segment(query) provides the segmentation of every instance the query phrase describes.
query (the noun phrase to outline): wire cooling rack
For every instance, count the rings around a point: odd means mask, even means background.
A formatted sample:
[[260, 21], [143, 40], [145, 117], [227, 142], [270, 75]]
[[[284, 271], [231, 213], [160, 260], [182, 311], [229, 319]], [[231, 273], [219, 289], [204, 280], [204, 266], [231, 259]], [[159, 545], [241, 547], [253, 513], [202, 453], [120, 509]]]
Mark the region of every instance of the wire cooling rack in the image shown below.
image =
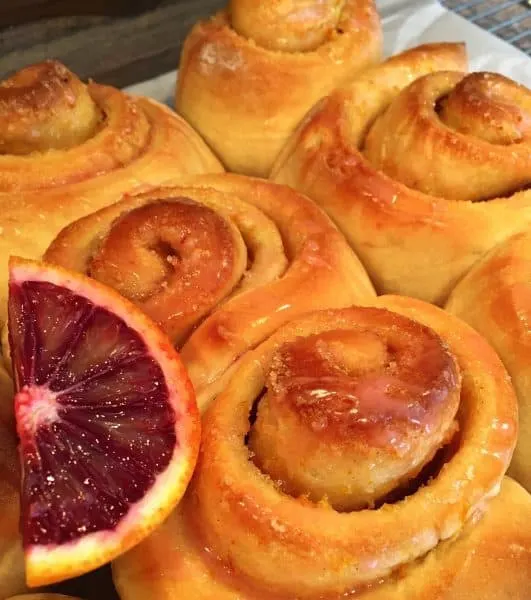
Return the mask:
[[443, 5], [461, 16], [512, 44], [531, 56], [531, 0], [441, 0]]

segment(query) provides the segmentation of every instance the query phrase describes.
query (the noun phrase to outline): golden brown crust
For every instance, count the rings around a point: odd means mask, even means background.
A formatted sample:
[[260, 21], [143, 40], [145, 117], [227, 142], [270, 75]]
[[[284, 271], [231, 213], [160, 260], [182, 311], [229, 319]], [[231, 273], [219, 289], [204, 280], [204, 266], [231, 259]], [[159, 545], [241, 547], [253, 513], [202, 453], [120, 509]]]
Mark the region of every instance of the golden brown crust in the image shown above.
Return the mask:
[[[379, 22], [373, 0], [349, 0], [345, 2], [306, 2], [301, 13], [301, 4], [288, 0], [278, 0], [274, 3], [246, 2], [232, 2], [232, 11], [222, 11], [210, 20], [199, 22], [186, 39], [181, 59], [176, 102], [177, 110], [195, 126], [230, 170], [251, 175], [267, 176], [275, 158], [290, 134], [311, 106], [357, 71], [377, 61], [381, 50], [381, 36]], [[306, 41], [318, 42], [320, 37], [324, 38], [323, 43], [312, 48], [301, 47], [301, 37]], [[328, 4], [336, 5], [316, 17], [315, 10]], [[263, 47], [269, 33], [274, 41]], [[288, 25], [287, 14], [292, 14]], [[308, 37], [308, 29], [314, 33]]]
[[84, 142], [94, 134], [104, 115], [92, 98], [86, 86], [62, 64], [56, 61], [46, 61], [21, 70], [8, 79], [0, 83], [0, 154], [12, 154], [23, 155], [35, 151], [41, 151], [56, 148], [67, 148]]
[[527, 489], [531, 492], [531, 461], [530, 457], [531, 431], [531, 344], [529, 324], [531, 320], [531, 234], [525, 232], [513, 236], [493, 250], [474, 266], [459, 283], [451, 294], [446, 309], [466, 321], [484, 336], [491, 343], [502, 359], [511, 377], [519, 399], [519, 439], [509, 473]]
[[256, 419], [249, 437], [249, 446], [254, 462], [289, 494], [306, 496], [315, 502], [326, 500], [335, 510], [348, 511], [375, 506], [394, 490], [407, 486], [432, 459], [438, 450], [454, 436], [457, 428], [456, 417], [461, 391], [459, 368], [449, 349], [433, 331], [399, 315], [386, 311], [365, 309], [359, 316], [359, 324], [352, 324], [350, 329], [331, 330], [296, 339], [281, 346], [272, 357], [266, 382], [267, 393], [260, 399]]
[[[0, 205], [2, 216], [0, 236], [0, 324], [6, 320], [6, 265], [10, 254], [31, 258], [40, 257], [53, 238], [65, 225], [82, 216], [117, 201], [125, 193], [149, 188], [173, 177], [206, 172], [222, 171], [221, 165], [189, 125], [167, 108], [146, 98], [133, 98], [115, 89], [91, 83], [86, 86], [62, 66], [55, 63], [43, 63], [22, 72], [22, 81], [0, 89], [0, 136], [8, 145], [0, 149]], [[40, 147], [22, 148], [35, 127], [40, 133]], [[91, 109], [96, 106], [99, 121], [94, 129], [90, 124]], [[16, 142], [23, 154], [5, 153]], [[4, 134], [14, 124], [14, 137], [8, 139]], [[61, 147], [54, 147], [51, 141], [61, 139]], [[89, 128], [81, 132], [83, 123]]]
[[531, 181], [531, 136], [525, 134], [531, 129], [527, 122], [531, 117], [531, 91], [500, 75], [485, 73], [468, 74], [442, 71], [421, 77], [401, 92], [371, 127], [365, 139], [364, 155], [373, 167], [388, 177], [425, 194], [457, 201], [461, 200], [478, 201], [494, 198], [498, 195], [511, 194]]
[[271, 50], [290, 52], [301, 52], [315, 50], [321, 45], [330, 41], [333, 36], [338, 34], [338, 29], [342, 29], [343, 33], [351, 28], [349, 22], [354, 16], [344, 0], [306, 0], [295, 2], [291, 0], [271, 0], [267, 2], [258, 2], [254, 0], [231, 0], [229, 12], [233, 29], [240, 35], [255, 42], [258, 46]]
[[355, 589], [361, 599], [490, 600], [512, 597], [523, 600], [531, 582], [531, 534], [525, 524], [531, 514], [531, 497], [514, 483], [506, 479], [498, 499], [490, 500], [497, 495], [515, 443], [516, 403], [506, 372], [490, 346], [468, 326], [439, 309], [412, 299], [382, 296], [374, 305], [403, 315], [433, 329], [449, 347], [463, 374], [459, 414], [460, 435], [445, 455], [444, 466], [402, 500], [369, 510], [339, 513], [327, 505], [289, 497], [253, 464], [245, 438], [254, 425], [249, 416], [255, 401], [261, 397], [273, 356], [284, 343], [329, 331], [352, 330], [362, 324], [369, 326], [378, 311], [357, 308], [313, 313], [280, 329], [246, 358], [205, 416], [200, 460], [187, 498], [163, 527], [139, 547], [117, 561], [113, 567], [115, 582], [123, 600], [136, 600], [144, 597], [249, 600], [301, 598], [334, 600]]
[[[475, 600], [527, 600], [531, 576], [531, 538], [528, 525], [531, 512], [531, 499], [529, 494], [511, 479], [505, 478], [502, 483], [500, 494], [489, 503], [489, 508], [481, 520], [466, 528], [458, 539], [440, 543], [436, 549], [382, 585], [362, 591], [353, 597], [363, 600]], [[206, 568], [201, 555], [183, 527], [181, 511], [177, 509], [162, 528], [158, 529], [148, 540], [113, 564], [114, 582], [123, 600], [142, 600], [151, 594], [159, 600], [185, 600], [189, 589], [184, 582], [198, 581], [191, 589], [196, 600], [279, 600], [278, 596], [247, 590], [236, 595], [230, 583], [231, 575], [224, 574], [214, 567]], [[212, 577], [212, 571], [220, 577]], [[340, 600], [336, 597], [329, 600]]]
[[[531, 219], [530, 191], [517, 191], [531, 181], [531, 165], [528, 134], [525, 124], [514, 127], [520, 116], [531, 113], [529, 91], [501, 77], [487, 74], [464, 75], [465, 63], [462, 47], [450, 43], [420, 47], [399, 55], [359, 76], [355, 81], [334, 93], [314, 109], [284, 149], [273, 171], [273, 179], [292, 186], [307, 194], [325, 209], [345, 234], [366, 267], [378, 291], [408, 295], [439, 304], [443, 302], [459, 279], [479, 257], [499, 242], [524, 227]], [[500, 193], [509, 196], [474, 202]], [[509, 115], [499, 121], [500, 113]]]
[[[291, 189], [263, 180], [227, 174], [181, 179], [180, 184], [133, 196], [73, 223], [59, 234], [46, 253], [46, 259], [71, 269], [87, 272], [118, 288], [155, 318], [181, 346], [181, 354], [194, 384], [200, 405], [205, 406], [222, 383], [222, 378], [240, 357], [288, 320], [306, 311], [327, 306], [347, 306], [355, 302], [368, 300], [374, 296], [372, 285], [356, 257], [326, 215], [309, 200]], [[213, 246], [198, 225], [198, 211], [220, 220], [227, 228], [225, 265], [212, 259]], [[180, 292], [187, 271], [191, 272], [188, 282], [193, 290], [185, 294]], [[212, 295], [213, 277], [220, 285], [223, 293]], [[161, 201], [165, 212], [165, 224], [159, 220]], [[222, 227], [217, 227], [216, 240], [221, 243]], [[183, 213], [183, 200], [192, 204]], [[172, 205], [179, 218], [172, 214]], [[185, 243], [194, 247], [186, 249]]]

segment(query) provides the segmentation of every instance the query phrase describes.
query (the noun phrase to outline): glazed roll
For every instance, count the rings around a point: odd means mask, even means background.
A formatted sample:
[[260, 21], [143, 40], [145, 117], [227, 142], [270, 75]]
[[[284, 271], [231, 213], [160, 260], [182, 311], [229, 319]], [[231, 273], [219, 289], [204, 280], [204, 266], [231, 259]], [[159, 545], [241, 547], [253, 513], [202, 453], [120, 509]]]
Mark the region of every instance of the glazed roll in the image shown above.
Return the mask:
[[363, 74], [352, 83], [334, 93], [314, 110], [285, 148], [273, 172], [273, 180], [291, 185], [307, 194], [324, 208], [344, 233], [366, 267], [378, 291], [412, 296], [437, 304], [443, 304], [453, 287], [478, 258], [499, 242], [527, 226], [531, 216], [531, 91], [500, 75], [489, 73], [466, 74], [463, 48], [458, 45], [440, 44], [410, 50]]
[[85, 84], [58, 62], [48, 61], [24, 69], [0, 84], [0, 207], [2, 218], [0, 233], [0, 323], [5, 321], [7, 282], [7, 261], [10, 254], [33, 258], [39, 257], [59, 231], [71, 221], [118, 200], [122, 193], [151, 186], [180, 175], [219, 171], [223, 168], [198, 135], [188, 124], [167, 108], [147, 98], [133, 98], [113, 88], [92, 83]]
[[192, 178], [181, 185], [158, 189], [131, 197], [73, 223], [61, 232], [45, 253], [44, 260], [85, 273], [112, 287], [136, 303], [163, 328], [178, 347], [195, 387], [200, 406], [205, 406], [241, 356], [264, 339], [283, 323], [306, 311], [323, 307], [340, 307], [371, 299], [375, 293], [363, 268], [343, 238], [324, 213], [309, 200], [291, 189], [267, 181], [226, 174]]
[[[26, 588], [22, 539], [19, 533], [19, 522], [20, 512], [19, 508], [20, 468], [16, 437], [13, 431], [0, 422], [0, 499], [1, 503], [0, 520], [0, 598], [6, 598], [24, 592]], [[8, 398], [1, 395], [0, 400], [2, 404], [7, 403]]]
[[529, 336], [531, 317], [531, 233], [525, 232], [514, 236], [494, 249], [475, 265], [456, 287], [450, 296], [446, 308], [467, 322], [486, 337], [501, 357], [512, 379], [519, 401], [519, 437], [509, 474], [531, 491], [531, 340]]
[[515, 396], [501, 362], [483, 338], [458, 319], [440, 309], [417, 300], [398, 297], [381, 297], [372, 306], [315, 312], [285, 326], [247, 356], [204, 416], [202, 446], [196, 473], [183, 504], [154, 535], [113, 564], [114, 580], [122, 600], [158, 599], [253, 600], [267, 596], [282, 600], [344, 597], [351, 594], [363, 600], [483, 600], [527, 598], [531, 582], [531, 495], [504, 475], [512, 455], [517, 433]]
[[229, 170], [249, 175], [267, 176], [277, 155], [302, 118], [312, 105], [360, 70], [379, 60], [381, 51], [381, 29], [373, 0], [277, 0], [266, 2], [251, 0], [232, 0], [227, 8], [209, 20], [199, 22], [188, 35], [183, 48], [178, 79], [176, 101], [177, 110], [200, 132]]

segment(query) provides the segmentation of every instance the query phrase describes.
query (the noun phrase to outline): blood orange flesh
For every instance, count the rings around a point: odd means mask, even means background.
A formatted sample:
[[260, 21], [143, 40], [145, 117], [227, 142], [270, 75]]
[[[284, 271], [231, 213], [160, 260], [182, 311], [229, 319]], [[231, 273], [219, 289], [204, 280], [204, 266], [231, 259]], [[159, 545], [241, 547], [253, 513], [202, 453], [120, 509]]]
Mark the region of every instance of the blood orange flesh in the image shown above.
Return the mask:
[[180, 361], [167, 339], [144, 315], [114, 292], [87, 278], [40, 263], [13, 261], [10, 275], [9, 316], [10, 343], [16, 387], [15, 410], [23, 464], [23, 481], [21, 495], [21, 522], [29, 585], [49, 583], [73, 576], [99, 566], [135, 544], [164, 519], [184, 492], [195, 462], [199, 437], [199, 421], [191, 387]]

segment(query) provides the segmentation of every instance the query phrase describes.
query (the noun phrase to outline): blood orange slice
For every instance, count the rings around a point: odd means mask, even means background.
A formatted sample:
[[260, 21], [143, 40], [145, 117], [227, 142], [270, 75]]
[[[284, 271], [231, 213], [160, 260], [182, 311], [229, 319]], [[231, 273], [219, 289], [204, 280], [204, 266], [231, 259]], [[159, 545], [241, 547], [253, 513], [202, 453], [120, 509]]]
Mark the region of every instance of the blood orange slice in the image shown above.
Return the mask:
[[149, 318], [115, 292], [90, 279], [44, 263], [11, 258], [9, 293], [9, 335], [16, 389], [15, 410], [22, 459], [21, 522], [28, 586], [39, 586], [76, 576], [98, 567], [135, 545], [165, 519], [184, 493], [196, 461], [200, 437], [200, 423], [193, 390], [180, 359], [167, 338]]

